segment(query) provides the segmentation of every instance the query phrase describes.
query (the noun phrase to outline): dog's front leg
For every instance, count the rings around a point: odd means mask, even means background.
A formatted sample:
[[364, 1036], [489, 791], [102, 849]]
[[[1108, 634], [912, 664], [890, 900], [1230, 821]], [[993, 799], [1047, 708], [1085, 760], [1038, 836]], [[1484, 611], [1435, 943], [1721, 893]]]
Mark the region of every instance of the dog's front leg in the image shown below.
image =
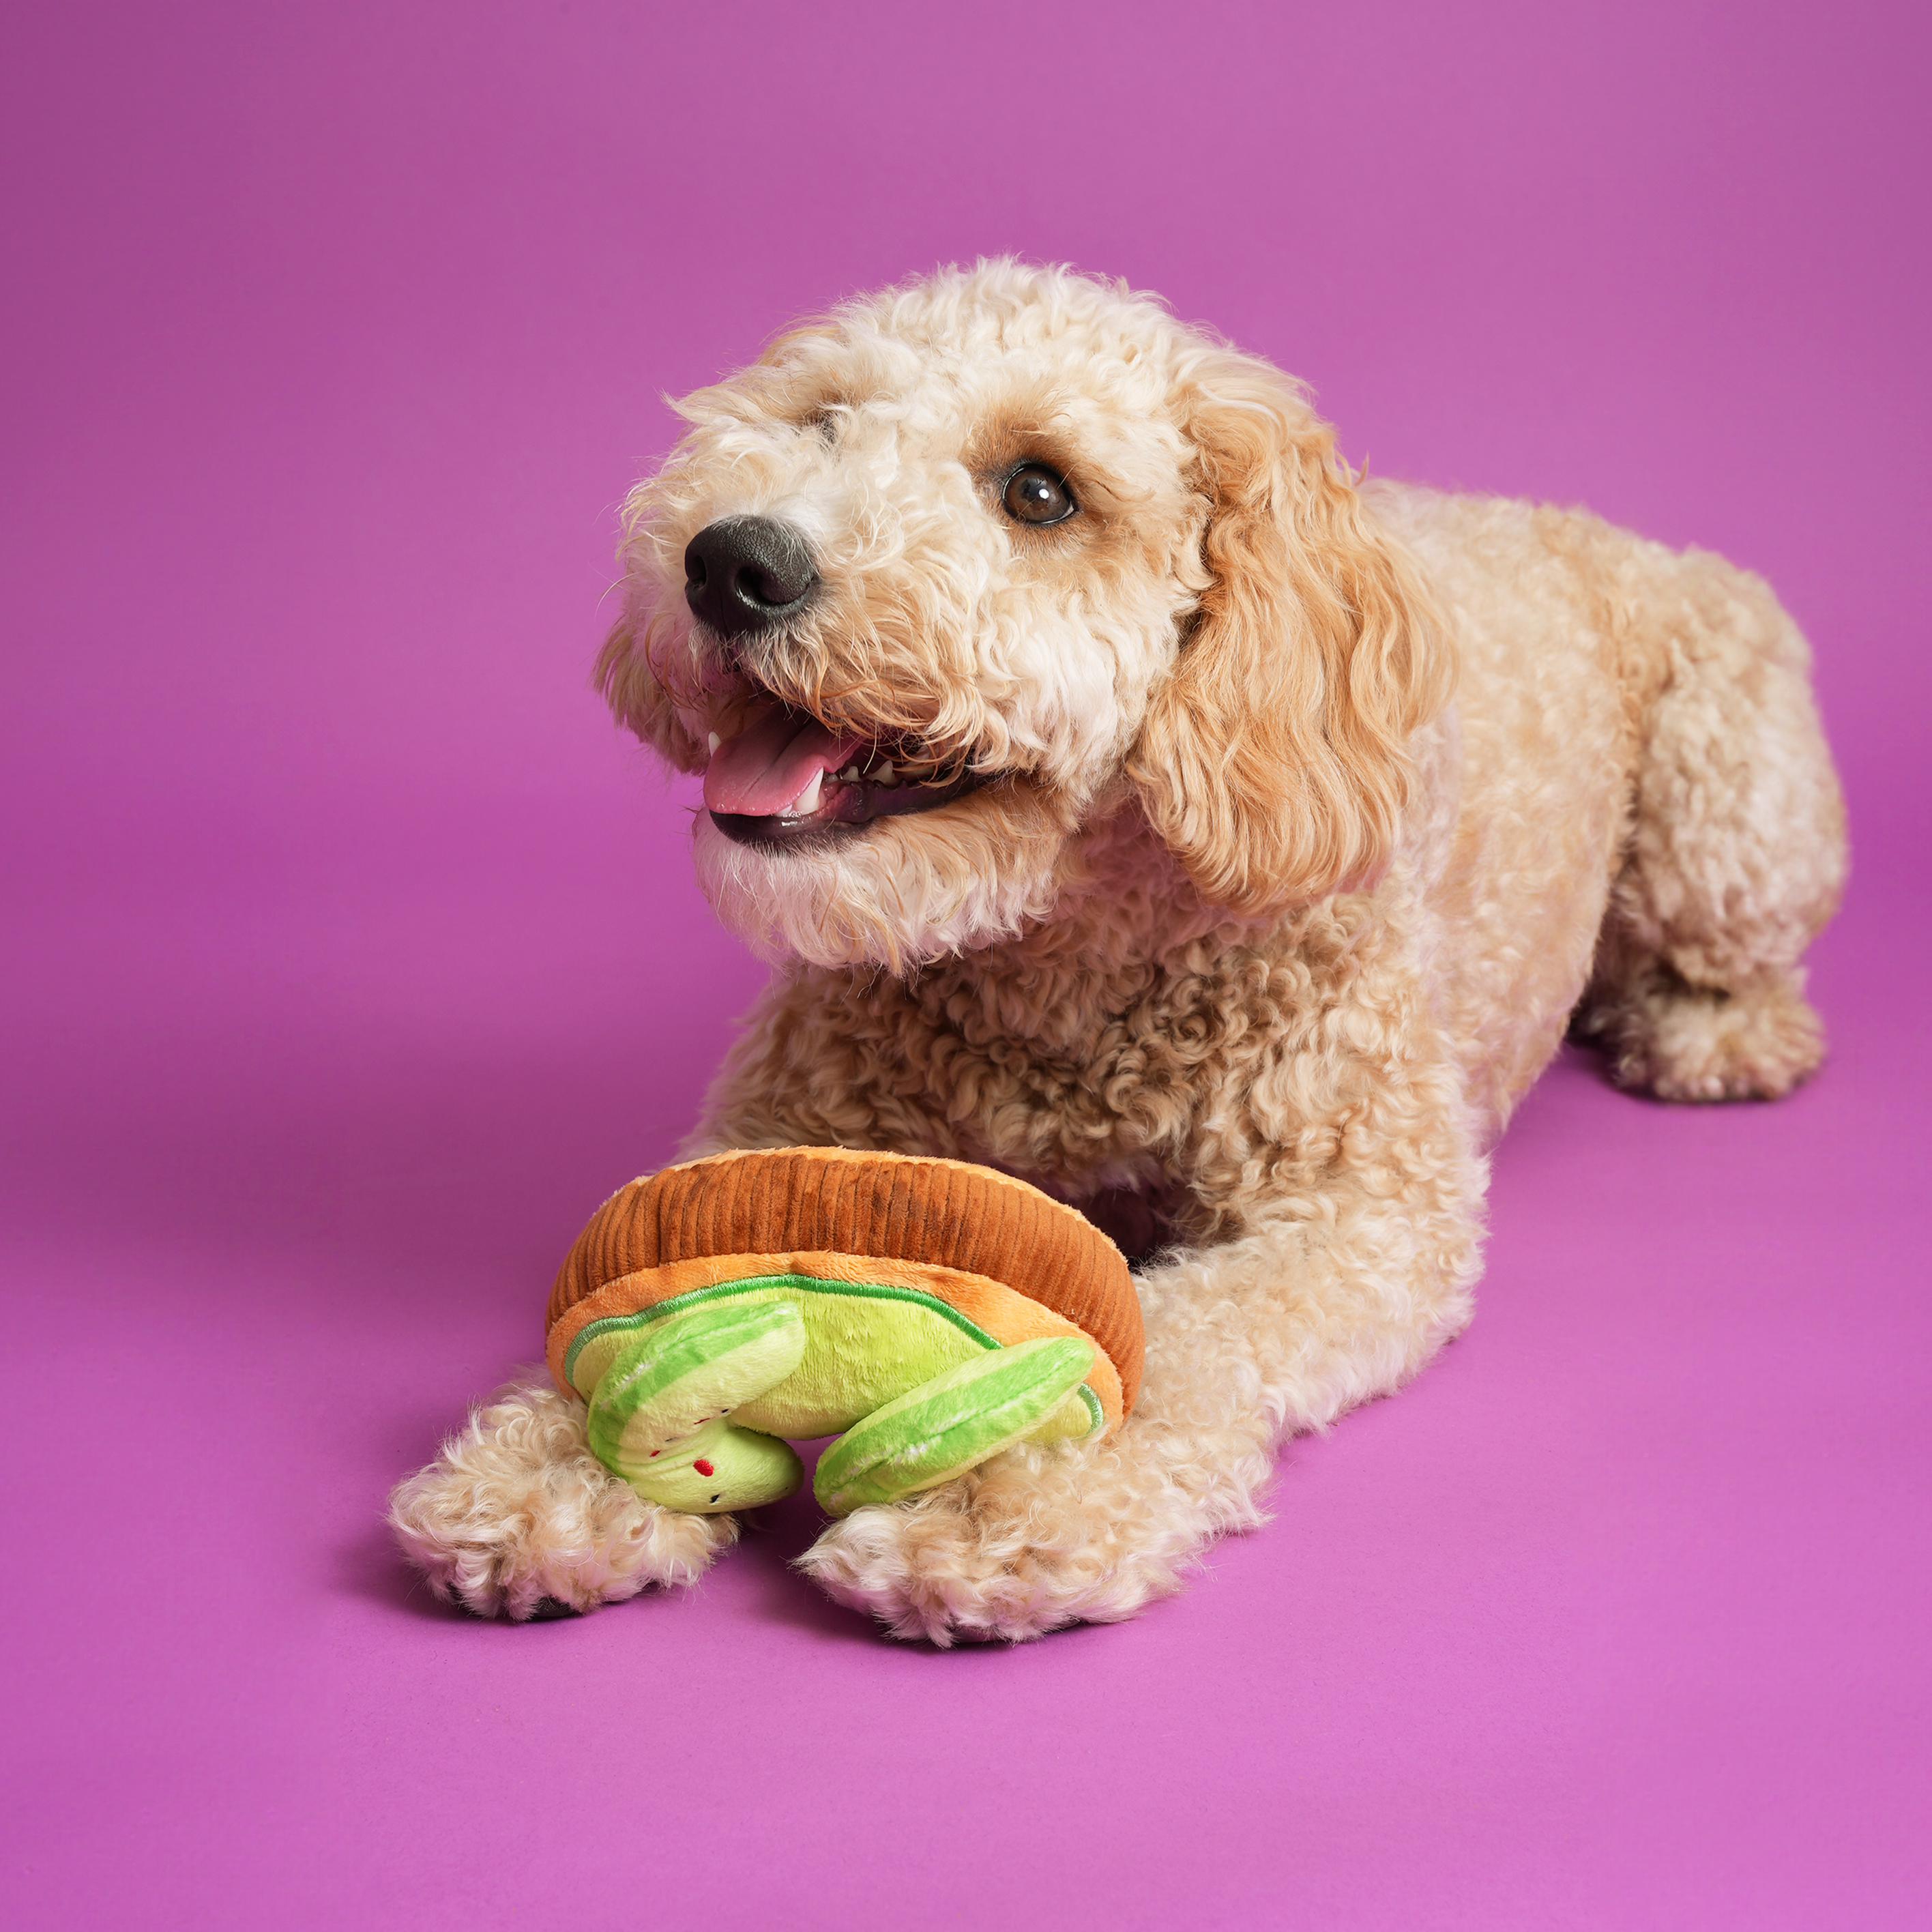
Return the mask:
[[[740, 1533], [735, 1516], [686, 1514], [646, 1502], [590, 1452], [585, 1403], [559, 1392], [539, 1370], [513, 1382], [478, 1409], [430, 1464], [399, 1485], [391, 1499], [388, 1522], [405, 1553], [440, 1595], [485, 1616], [503, 1612], [518, 1620], [626, 1600], [651, 1586], [691, 1584]], [[810, 994], [782, 980], [774, 986], [730, 1058], [684, 1159], [734, 1148], [789, 1145], [925, 1144], [932, 1136], [902, 1103], [885, 1102], [886, 1120], [863, 1109], [864, 1083], [841, 1062], [841, 1037], [827, 1026]]]
[[1118, 1435], [1096, 1444], [1017, 1448], [947, 1486], [891, 1507], [863, 1508], [827, 1530], [800, 1563], [834, 1598], [880, 1618], [896, 1635], [946, 1644], [960, 1638], [1028, 1639], [1075, 1622], [1118, 1621], [1178, 1587], [1185, 1570], [1216, 1535], [1260, 1521], [1258, 1497], [1280, 1439], [1402, 1384], [1466, 1322], [1475, 1252], [1474, 1160], [1454, 1161], [1452, 1172], [1358, 1174], [1334, 1189], [1275, 1201], [1225, 1240], [1152, 1270], [1139, 1281], [1148, 1326], [1147, 1375], [1136, 1408]]
[[738, 1534], [734, 1516], [687, 1514], [650, 1504], [596, 1460], [587, 1446], [585, 1405], [560, 1394], [540, 1370], [512, 1383], [472, 1414], [431, 1463], [397, 1487], [388, 1518], [399, 1543], [438, 1594], [482, 1616], [503, 1612], [518, 1621], [624, 1600], [653, 1585], [690, 1584]]

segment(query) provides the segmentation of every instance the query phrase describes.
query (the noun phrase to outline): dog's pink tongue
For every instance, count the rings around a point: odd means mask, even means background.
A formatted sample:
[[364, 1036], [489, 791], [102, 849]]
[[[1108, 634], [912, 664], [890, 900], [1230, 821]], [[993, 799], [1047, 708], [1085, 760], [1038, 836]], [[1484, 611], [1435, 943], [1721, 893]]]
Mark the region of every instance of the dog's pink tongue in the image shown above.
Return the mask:
[[774, 703], [762, 711], [737, 735], [720, 743], [711, 755], [704, 778], [704, 800], [707, 808], [716, 812], [761, 817], [779, 814], [807, 787], [817, 772], [835, 772], [850, 763], [870, 742], [863, 737], [837, 736], [816, 721]]

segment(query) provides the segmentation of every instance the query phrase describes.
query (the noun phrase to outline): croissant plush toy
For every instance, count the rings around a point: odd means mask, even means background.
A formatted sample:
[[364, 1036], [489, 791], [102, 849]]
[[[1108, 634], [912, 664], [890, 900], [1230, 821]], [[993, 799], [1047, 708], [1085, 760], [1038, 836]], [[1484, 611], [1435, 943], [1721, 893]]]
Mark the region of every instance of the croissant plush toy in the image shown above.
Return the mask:
[[946, 1480], [1016, 1442], [1090, 1438], [1118, 1427], [1136, 1395], [1144, 1347], [1141, 1314], [1126, 1262], [1112, 1241], [1076, 1210], [999, 1172], [955, 1160], [809, 1148], [725, 1154], [673, 1167], [622, 1188], [595, 1214], [562, 1264], [547, 1307], [547, 1360], [558, 1388], [587, 1402], [592, 1452], [650, 1502], [695, 1514], [745, 1510], [793, 1493], [804, 1472], [792, 1442], [836, 1436], [820, 1458], [814, 1494], [830, 1515], [898, 1498]]

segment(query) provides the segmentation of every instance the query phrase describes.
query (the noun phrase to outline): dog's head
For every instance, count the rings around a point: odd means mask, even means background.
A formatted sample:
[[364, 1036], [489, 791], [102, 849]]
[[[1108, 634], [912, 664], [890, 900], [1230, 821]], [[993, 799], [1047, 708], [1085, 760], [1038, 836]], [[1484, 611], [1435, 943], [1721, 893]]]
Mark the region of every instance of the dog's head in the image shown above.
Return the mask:
[[1450, 666], [1438, 627], [1409, 566], [1375, 529], [1304, 393], [1275, 369], [1179, 326], [1155, 302], [1070, 273], [998, 261], [891, 290], [778, 339], [754, 366], [681, 404], [691, 430], [626, 507], [625, 608], [599, 658], [599, 681], [619, 717], [679, 769], [705, 774], [696, 845], [700, 880], [722, 918], [762, 950], [830, 965], [873, 962], [896, 968], [1003, 937], [1050, 913], [1084, 827], [1137, 808], [1210, 903], [1254, 916], [1372, 875], [1386, 858], [1412, 777], [1408, 740], [1446, 698]]

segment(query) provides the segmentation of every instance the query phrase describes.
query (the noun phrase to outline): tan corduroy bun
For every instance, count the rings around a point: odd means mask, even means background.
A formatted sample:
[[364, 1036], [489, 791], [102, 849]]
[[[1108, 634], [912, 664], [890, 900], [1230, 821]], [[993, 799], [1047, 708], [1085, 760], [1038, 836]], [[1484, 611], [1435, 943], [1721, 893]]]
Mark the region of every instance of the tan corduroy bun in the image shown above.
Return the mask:
[[[1110, 1424], [1132, 1408], [1141, 1378], [1144, 1342], [1141, 1312], [1126, 1261], [1114, 1244], [1082, 1215], [1025, 1183], [985, 1167], [950, 1160], [808, 1147], [729, 1154], [675, 1166], [622, 1187], [592, 1216], [565, 1260], [550, 1295], [546, 1317], [548, 1357], [560, 1388], [569, 1388], [563, 1364], [572, 1339], [592, 1319], [685, 1291], [718, 1270], [814, 1273], [830, 1280], [879, 1280], [917, 1288], [969, 1313], [1005, 1342], [1069, 1324], [1087, 1335], [1107, 1357], [1102, 1395]], [[1043, 1323], [1012, 1310], [1006, 1290], [1046, 1311]]]

